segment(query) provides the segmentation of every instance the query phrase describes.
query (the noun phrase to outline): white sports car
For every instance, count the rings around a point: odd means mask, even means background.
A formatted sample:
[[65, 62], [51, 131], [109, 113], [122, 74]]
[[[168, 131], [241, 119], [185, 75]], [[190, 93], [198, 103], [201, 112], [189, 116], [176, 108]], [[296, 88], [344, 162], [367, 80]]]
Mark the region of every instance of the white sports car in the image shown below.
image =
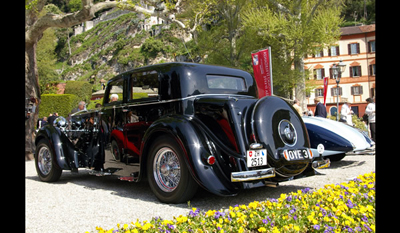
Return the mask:
[[375, 143], [369, 138], [367, 133], [359, 129], [355, 128], [343, 123], [320, 117], [302, 117], [307, 129], [309, 136], [311, 147], [314, 157], [318, 157], [319, 155], [317, 148], [320, 143], [324, 146], [323, 156], [329, 156], [330, 161], [338, 161], [344, 158], [348, 154], [375, 154]]

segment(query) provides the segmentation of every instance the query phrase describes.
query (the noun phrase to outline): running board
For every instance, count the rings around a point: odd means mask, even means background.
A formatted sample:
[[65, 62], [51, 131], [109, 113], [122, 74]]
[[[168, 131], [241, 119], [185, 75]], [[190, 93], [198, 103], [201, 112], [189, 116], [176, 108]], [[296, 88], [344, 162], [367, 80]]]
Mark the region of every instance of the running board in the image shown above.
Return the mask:
[[100, 169], [100, 171], [98, 170], [91, 170], [89, 173], [89, 175], [102, 176], [107, 176], [111, 175], [115, 172], [121, 170], [120, 168], [108, 168], [106, 169]]

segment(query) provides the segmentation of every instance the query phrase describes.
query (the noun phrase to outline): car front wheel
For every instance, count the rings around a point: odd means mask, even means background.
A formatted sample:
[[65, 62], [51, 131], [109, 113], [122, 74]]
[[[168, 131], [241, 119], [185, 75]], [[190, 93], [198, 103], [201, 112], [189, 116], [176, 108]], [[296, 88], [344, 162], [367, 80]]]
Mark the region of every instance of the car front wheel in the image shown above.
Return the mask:
[[178, 143], [174, 139], [167, 137], [163, 137], [155, 140], [150, 151], [149, 156], [150, 156], [147, 163], [147, 173], [150, 186], [153, 192], [159, 200], [165, 203], [181, 203], [186, 201], [193, 197], [196, 191], [198, 186], [196, 182], [192, 177], [184, 161], [184, 154]]
[[38, 175], [40, 179], [41, 180], [47, 182], [53, 182], [57, 181], [60, 177], [62, 172], [62, 168], [61, 170], [56, 163], [55, 158], [47, 140], [46, 139], [42, 139], [37, 145], [36, 149], [35, 158], [35, 164]]

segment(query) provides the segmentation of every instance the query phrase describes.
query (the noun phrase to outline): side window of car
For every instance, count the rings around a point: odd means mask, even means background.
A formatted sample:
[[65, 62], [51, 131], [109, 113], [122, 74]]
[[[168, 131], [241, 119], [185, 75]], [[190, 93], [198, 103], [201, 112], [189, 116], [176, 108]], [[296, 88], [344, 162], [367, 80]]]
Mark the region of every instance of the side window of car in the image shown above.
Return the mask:
[[158, 100], [159, 92], [159, 87], [158, 72], [156, 71], [143, 71], [141, 72], [136, 72], [131, 74], [130, 81], [130, 86], [131, 90], [128, 102], [145, 101], [151, 101]]
[[104, 97], [105, 99], [104, 103], [107, 104], [113, 104], [122, 103], [123, 99], [123, 86], [124, 88], [123, 81], [124, 83], [123, 79], [120, 79], [108, 84], [108, 87]]

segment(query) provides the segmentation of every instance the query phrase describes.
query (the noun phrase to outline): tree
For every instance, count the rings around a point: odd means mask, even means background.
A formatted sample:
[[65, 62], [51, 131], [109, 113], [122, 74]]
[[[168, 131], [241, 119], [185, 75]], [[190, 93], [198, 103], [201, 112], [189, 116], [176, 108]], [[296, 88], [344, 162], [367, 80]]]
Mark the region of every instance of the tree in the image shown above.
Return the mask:
[[[239, 67], [243, 69], [247, 69], [250, 62], [245, 62], [246, 64], [241, 63], [251, 58], [250, 51], [257, 48], [254, 42], [255, 38], [251, 38], [247, 30], [243, 25], [241, 18], [242, 12], [251, 6], [252, 2], [245, 0], [233, 0], [231, 1], [216, 1], [209, 5], [208, 15], [204, 15], [203, 23], [204, 27], [197, 28], [198, 34], [197, 42], [202, 56], [207, 55], [206, 63], [224, 65], [234, 67]], [[196, 17], [191, 20], [195, 21]], [[192, 1], [194, 4], [196, 1]]]
[[339, 39], [340, 34], [340, 30], [339, 26], [342, 21], [340, 16], [342, 5], [342, 1], [323, 0], [267, 0], [268, 4], [266, 6], [264, 1], [260, 1], [257, 7], [248, 9], [243, 18], [244, 25], [253, 29], [271, 45], [273, 51], [280, 49], [285, 52], [279, 57], [286, 60], [285, 63], [294, 65], [293, 79], [287, 81], [295, 83], [295, 98], [300, 101], [302, 109], [306, 109], [306, 100], [305, 83], [306, 79], [303, 60], [306, 54], [315, 54], [316, 52], [333, 44]]
[[[160, 17], [167, 21], [175, 22], [183, 28], [186, 28], [185, 24], [173, 17], [169, 17], [171, 13], [175, 13], [180, 6], [182, 0], [172, 0], [168, 1], [156, 0], [141, 1], [137, 0], [109, 1], [93, 3], [93, 0], [81, 0], [81, 8], [74, 6], [73, 10], [77, 12], [67, 13], [60, 13], [48, 12], [41, 15], [42, 10], [47, 5], [47, 0], [26, 0], [25, 5], [25, 84], [25, 98], [30, 99], [35, 97], [38, 105], [34, 114], [31, 114], [30, 118], [25, 120], [25, 144], [26, 152], [30, 153], [35, 150], [33, 134], [35, 125], [38, 118], [38, 112], [40, 108], [40, 99], [39, 76], [37, 65], [37, 43], [42, 37], [45, 30], [49, 28], [68, 28], [89, 20], [95, 17], [95, 13], [105, 9], [116, 7], [146, 14]], [[143, 2], [155, 8], [150, 10], [138, 3]]]

